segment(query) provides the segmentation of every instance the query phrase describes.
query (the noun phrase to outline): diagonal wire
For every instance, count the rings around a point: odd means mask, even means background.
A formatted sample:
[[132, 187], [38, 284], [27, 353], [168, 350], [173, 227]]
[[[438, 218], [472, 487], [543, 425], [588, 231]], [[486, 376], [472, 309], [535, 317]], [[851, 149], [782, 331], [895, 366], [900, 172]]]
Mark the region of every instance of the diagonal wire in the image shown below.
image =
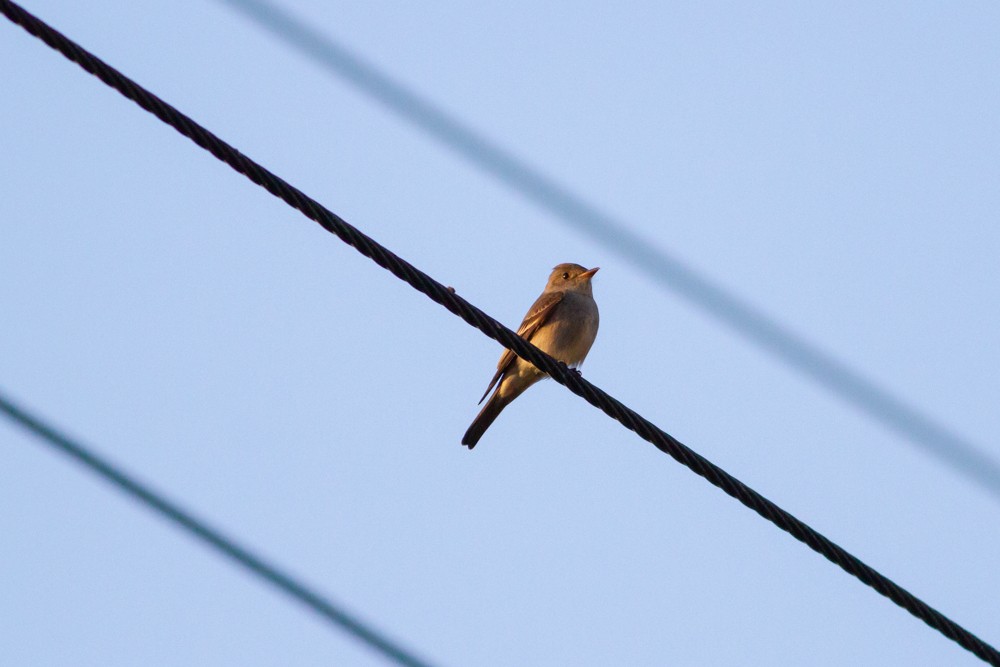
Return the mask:
[[942, 634], [990, 664], [1000, 667], [1000, 651], [984, 641], [757, 492], [697, 453], [563, 364], [552, 358], [446, 287], [370, 238], [313, 199], [243, 154], [211, 132], [11, 1], [0, 0], [0, 10], [12, 21], [167, 124], [229, 166], [306, 216], [400, 279], [534, 365], [639, 436], [841, 568]]
[[380, 654], [386, 659], [407, 667], [430, 667], [430, 664], [416, 657], [413, 653], [371, 626], [264, 559], [165, 497], [159, 492], [140, 482], [119, 467], [75, 440], [63, 434], [37, 416], [30, 413], [0, 393], [0, 412], [47, 443], [95, 473], [133, 499], [141, 503], [294, 599]]
[[236, 9], [266, 31], [346, 81], [486, 173], [490, 174], [570, 227], [585, 234], [641, 269], [650, 279], [680, 295], [797, 372], [804, 375], [856, 409], [900, 435], [916, 447], [1000, 500], [1000, 464], [983, 448], [907, 402], [862, 373], [674, 257], [618, 219], [530, 165], [525, 160], [497, 144], [316, 29], [268, 0], [215, 0]]

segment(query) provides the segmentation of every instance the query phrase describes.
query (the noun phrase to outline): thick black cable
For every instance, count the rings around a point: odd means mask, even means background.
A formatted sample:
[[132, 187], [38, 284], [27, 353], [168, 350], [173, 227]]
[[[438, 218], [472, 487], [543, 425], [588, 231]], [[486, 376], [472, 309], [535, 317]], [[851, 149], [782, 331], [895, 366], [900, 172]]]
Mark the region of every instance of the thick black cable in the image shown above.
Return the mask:
[[558, 361], [547, 355], [446, 287], [362, 233], [320, 204], [246, 156], [197, 123], [9, 0], [0, 0], [0, 10], [11, 20], [200, 146], [231, 167], [305, 215], [417, 290], [550, 375], [554, 379], [667, 454], [878, 592], [988, 663], [1000, 667], [1000, 652], [795, 517], [692, 450]]
[[0, 412], [47, 443], [98, 475], [127, 495], [136, 500], [280, 590], [379, 653], [385, 658], [405, 667], [430, 667], [429, 663], [416, 657], [413, 653], [343, 608], [324, 597], [282, 570], [173, 502], [79, 442], [60, 432], [37, 416], [30, 413], [0, 393]]
[[857, 370], [663, 250], [621, 221], [476, 131], [326, 35], [268, 0], [215, 0], [236, 9], [259, 26], [398, 115], [475, 166], [494, 177], [569, 226], [599, 242], [603, 248], [618, 253], [660, 285], [674, 291], [774, 357], [904, 438], [960, 475], [974, 482], [1000, 501], [1000, 464], [983, 448], [908, 403]]

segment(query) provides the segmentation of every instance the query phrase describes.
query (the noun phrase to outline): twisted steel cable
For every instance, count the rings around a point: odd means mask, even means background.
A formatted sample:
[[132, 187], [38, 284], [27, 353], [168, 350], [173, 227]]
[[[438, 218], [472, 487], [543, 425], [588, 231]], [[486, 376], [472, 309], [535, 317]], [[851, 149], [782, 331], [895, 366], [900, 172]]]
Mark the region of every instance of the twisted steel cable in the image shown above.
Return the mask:
[[550, 375], [554, 379], [653, 445], [878, 592], [991, 665], [1000, 666], [1000, 652], [987, 643], [757, 492], [686, 446], [564, 365], [544, 353], [446, 287], [370, 238], [313, 199], [241, 153], [199, 124], [96, 57], [10, 0], [0, 0], [0, 11], [12, 21], [209, 152], [214, 156], [305, 215], [403, 281]]

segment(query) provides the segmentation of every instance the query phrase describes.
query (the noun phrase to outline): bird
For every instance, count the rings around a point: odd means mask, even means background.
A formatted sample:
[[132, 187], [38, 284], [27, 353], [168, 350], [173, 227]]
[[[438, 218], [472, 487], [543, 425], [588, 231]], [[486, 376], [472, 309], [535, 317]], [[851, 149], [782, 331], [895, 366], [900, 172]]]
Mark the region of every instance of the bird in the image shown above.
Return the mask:
[[[553, 268], [544, 290], [528, 311], [516, 333], [554, 358], [575, 369], [582, 363], [593, 345], [599, 326], [599, 311], [593, 296], [591, 280], [600, 268], [586, 269], [579, 264], [563, 263]], [[527, 389], [548, 375], [530, 363], [520, 358], [508, 349], [501, 356], [494, 376], [479, 403], [496, 387], [495, 391], [470, 426], [462, 439], [462, 444], [471, 450], [504, 408]]]

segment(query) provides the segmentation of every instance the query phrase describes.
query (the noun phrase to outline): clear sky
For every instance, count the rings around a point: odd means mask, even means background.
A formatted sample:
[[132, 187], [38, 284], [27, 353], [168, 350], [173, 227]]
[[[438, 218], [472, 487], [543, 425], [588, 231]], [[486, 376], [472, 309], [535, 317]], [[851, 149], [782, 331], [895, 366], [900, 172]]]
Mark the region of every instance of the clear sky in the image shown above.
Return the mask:
[[[538, 384], [505, 411], [472, 453], [458, 445], [502, 349], [5, 20], [0, 31], [0, 388], [439, 665], [975, 665], [981, 662], [552, 382]], [[620, 6], [516, 2], [352, 3], [282, 0], [283, 6], [647, 237], [656, 244], [1000, 459], [1000, 224], [1000, 5], [994, 2], [822, 3], [653, 2]], [[24, 0], [24, 6], [497, 318], [514, 327], [560, 261], [603, 267], [594, 283], [602, 330], [583, 370], [586, 377], [987, 641], [1000, 643], [1000, 501], [653, 282], [627, 261], [533, 205], [217, 1]], [[381, 665], [380, 657], [0, 420], [0, 663], [14, 665]]]

